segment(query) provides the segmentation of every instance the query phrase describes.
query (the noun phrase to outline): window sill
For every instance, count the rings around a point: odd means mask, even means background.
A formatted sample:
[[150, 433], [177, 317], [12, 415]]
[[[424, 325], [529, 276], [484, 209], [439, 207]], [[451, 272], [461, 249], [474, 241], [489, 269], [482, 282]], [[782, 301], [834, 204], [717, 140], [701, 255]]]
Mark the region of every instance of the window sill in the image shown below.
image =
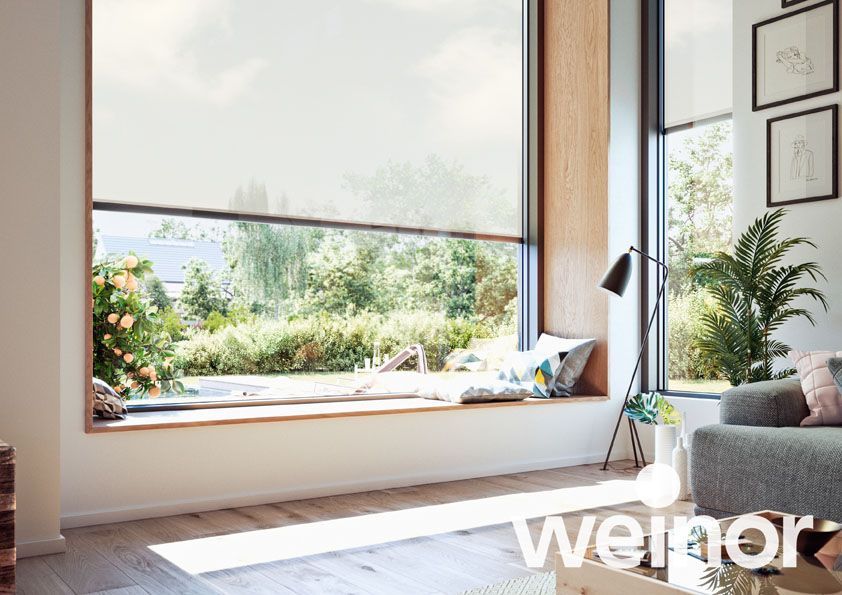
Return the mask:
[[575, 396], [567, 398], [547, 399], [528, 399], [524, 401], [465, 404], [456, 404], [419, 398], [296, 404], [287, 404], [191, 410], [161, 411], [133, 413], [125, 420], [113, 420], [95, 419], [88, 432], [96, 433], [143, 430], [285, 421], [426, 412], [465, 410], [505, 407], [545, 406], [608, 400], [608, 396]]

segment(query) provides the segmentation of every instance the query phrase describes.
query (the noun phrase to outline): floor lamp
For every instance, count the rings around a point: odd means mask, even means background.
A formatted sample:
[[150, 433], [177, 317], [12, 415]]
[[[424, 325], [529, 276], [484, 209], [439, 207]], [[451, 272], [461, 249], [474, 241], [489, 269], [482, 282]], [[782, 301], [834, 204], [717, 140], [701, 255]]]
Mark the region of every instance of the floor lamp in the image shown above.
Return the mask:
[[[664, 269], [663, 279], [660, 285], [655, 302], [655, 306], [649, 320], [637, 359], [614, 431], [602, 470], [607, 470], [608, 463], [624, 414], [625, 409], [647, 345], [648, 340], [659, 306], [664, 294], [669, 274], [669, 269], [666, 264], [631, 246], [628, 251], [620, 256], [606, 272], [599, 283], [599, 287], [611, 292], [620, 297], [624, 295], [630, 281], [633, 265], [632, 253], [636, 253]], [[634, 421], [628, 418], [629, 429], [635, 460], [635, 467], [639, 467], [638, 450], [644, 467], [646, 462], [638, 433]]]

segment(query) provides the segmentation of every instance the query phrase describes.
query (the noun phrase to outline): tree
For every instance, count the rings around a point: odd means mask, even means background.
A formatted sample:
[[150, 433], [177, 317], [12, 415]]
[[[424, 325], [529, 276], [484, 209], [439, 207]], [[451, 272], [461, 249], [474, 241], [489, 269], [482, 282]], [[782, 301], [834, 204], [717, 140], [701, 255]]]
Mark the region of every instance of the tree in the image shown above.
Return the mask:
[[[223, 245], [227, 260], [232, 269], [232, 281], [235, 293], [247, 303], [253, 310], [265, 305], [278, 317], [285, 306], [304, 295], [307, 285], [307, 255], [314, 250], [323, 234], [322, 230], [302, 227], [239, 222], [233, 225]], [[245, 189], [239, 188], [230, 202], [242, 208], [249, 205], [253, 208], [268, 208], [268, 194], [264, 185], [252, 181]]]
[[444, 219], [454, 228], [468, 230], [476, 229], [480, 220], [484, 229], [507, 230], [518, 213], [512, 208], [515, 204], [502, 189], [495, 188], [487, 176], [473, 175], [457, 162], [448, 162], [434, 154], [428, 156], [419, 166], [408, 162], [389, 162], [375, 171], [372, 175], [350, 174], [344, 175], [344, 185], [368, 210], [369, 220], [383, 221], [383, 214], [399, 215], [408, 226], [441, 228]]
[[144, 286], [147, 294], [154, 305], [161, 311], [172, 307], [173, 303], [167, 292], [165, 284], [161, 280], [160, 278], [154, 275], [150, 275], [144, 282]]
[[229, 300], [224, 291], [221, 282], [211, 270], [206, 262], [199, 259], [193, 258], [184, 266], [185, 274], [185, 281], [179, 301], [186, 315], [194, 319], [204, 320], [214, 311], [224, 314], [227, 312]]
[[162, 219], [158, 228], [149, 233], [149, 238], [201, 241], [219, 241], [225, 230], [219, 227], [208, 228], [203, 226], [197, 225], [190, 226], [181, 219], [166, 217]]
[[690, 278], [689, 274], [697, 259], [708, 257], [718, 252], [727, 252], [732, 241], [733, 156], [728, 147], [733, 126], [729, 120], [706, 127], [703, 133], [688, 138], [681, 149], [671, 153], [669, 160], [669, 177], [668, 194], [669, 204], [668, 221], [669, 263], [671, 268], [670, 285], [671, 293], [678, 294], [688, 290], [699, 281]]
[[177, 378], [180, 374], [171, 364], [174, 353], [171, 338], [166, 332], [157, 308], [143, 290], [143, 281], [152, 270], [150, 261], [129, 255], [94, 263], [92, 269], [93, 321], [93, 375], [111, 385], [115, 391], [127, 398], [148, 396], [155, 397], [168, 390], [183, 391], [184, 387]]
[[792, 319], [804, 318], [815, 326], [814, 316], [807, 310], [792, 304], [796, 300], [805, 296], [819, 302], [826, 311], [828, 306], [824, 293], [817, 289], [803, 286], [806, 276], [815, 281], [825, 277], [817, 263], [809, 262], [796, 265], [783, 265], [782, 262], [793, 248], [800, 246], [816, 247], [809, 239], [801, 237], [778, 240], [779, 227], [786, 211], [778, 209], [756, 220], [735, 244], [733, 255], [720, 252], [710, 261], [696, 267], [693, 271], [709, 282], [708, 290], [716, 302], [718, 308], [702, 315], [703, 333], [698, 342], [702, 354], [734, 385], [786, 377], [796, 371], [791, 369], [775, 372], [773, 366], [775, 358], [786, 356], [791, 348], [773, 337], [783, 324]]
[[374, 277], [378, 266], [378, 254], [373, 245], [364, 241], [355, 232], [334, 232], [324, 238], [318, 250], [308, 256], [308, 285], [305, 300], [310, 309], [343, 314], [374, 309], [380, 289]]

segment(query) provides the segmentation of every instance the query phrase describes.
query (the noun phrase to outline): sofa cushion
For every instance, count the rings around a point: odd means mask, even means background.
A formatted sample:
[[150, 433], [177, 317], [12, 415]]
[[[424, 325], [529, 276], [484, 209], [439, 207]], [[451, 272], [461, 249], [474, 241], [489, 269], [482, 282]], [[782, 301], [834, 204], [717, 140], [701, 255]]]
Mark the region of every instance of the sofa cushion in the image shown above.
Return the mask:
[[842, 522], [842, 467], [838, 464], [842, 457], [842, 427], [792, 427], [780, 428], [722, 425], [711, 425], [696, 430], [693, 435], [690, 460], [691, 491], [699, 509], [714, 510], [729, 514], [739, 514], [768, 509], [800, 515], [810, 515]]
[[798, 379], [780, 379], [782, 380], [765, 381], [741, 385], [727, 390], [722, 394], [719, 407], [720, 423], [725, 424], [774, 427], [797, 426], [810, 413]]
[[571, 396], [574, 392], [574, 388], [580, 377], [596, 344], [596, 339], [592, 338], [584, 339], [570, 339], [553, 336], [542, 332], [535, 346], [536, 351], [547, 353], [558, 353], [562, 361], [562, 367], [551, 389], [551, 396]]
[[828, 367], [828, 360], [835, 357], [842, 357], [842, 352], [822, 351], [814, 351], [806, 352], [795, 350], [790, 352], [790, 358], [794, 363], [798, 372], [810, 411], [810, 415], [800, 422], [802, 426], [842, 425], [842, 395], [834, 382], [833, 376]]

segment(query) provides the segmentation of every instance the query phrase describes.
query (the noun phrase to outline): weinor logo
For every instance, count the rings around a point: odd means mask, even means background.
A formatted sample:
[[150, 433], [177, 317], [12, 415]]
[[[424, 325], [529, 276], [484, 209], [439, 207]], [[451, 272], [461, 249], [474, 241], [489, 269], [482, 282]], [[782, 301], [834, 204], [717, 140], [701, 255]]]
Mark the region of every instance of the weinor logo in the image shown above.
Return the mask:
[[[728, 528], [723, 542], [720, 524], [711, 516], [690, 517], [672, 516], [672, 533], [667, 533], [665, 516], [652, 516], [649, 523], [651, 567], [662, 568], [666, 565], [666, 552], [668, 547], [679, 553], [687, 553], [691, 528], [697, 527], [704, 530], [709, 544], [724, 543], [730, 560], [744, 568], [755, 569], [771, 563], [779, 549], [779, 532], [770, 520], [756, 515], [739, 516]], [[575, 542], [571, 545], [563, 516], [550, 516], [545, 518], [537, 545], [533, 541], [525, 519], [517, 519], [512, 522], [526, 565], [532, 568], [544, 567], [553, 535], [557, 541], [563, 566], [577, 568], [581, 566], [597, 521], [596, 516], [584, 515], [581, 519]], [[628, 515], [614, 515], [601, 522], [596, 531], [596, 552], [602, 562], [614, 568], [626, 569], [638, 566], [645, 551], [644, 531], [639, 522]], [[635, 483], [636, 494], [645, 505], [658, 509], [667, 507], [674, 503], [680, 490], [680, 481], [674, 470], [667, 465], [656, 464], [645, 467], [639, 474]], [[796, 567], [796, 539], [800, 530], [813, 528], [813, 516], [803, 516], [796, 522], [795, 517], [785, 516], [783, 520], [783, 567]], [[764, 537], [765, 543], [761, 552], [749, 554], [739, 548], [740, 536], [751, 528], [760, 531]], [[708, 551], [707, 566], [718, 566], [721, 562], [721, 547], [711, 547]], [[624, 527], [626, 535], [614, 535], [614, 530]]]

